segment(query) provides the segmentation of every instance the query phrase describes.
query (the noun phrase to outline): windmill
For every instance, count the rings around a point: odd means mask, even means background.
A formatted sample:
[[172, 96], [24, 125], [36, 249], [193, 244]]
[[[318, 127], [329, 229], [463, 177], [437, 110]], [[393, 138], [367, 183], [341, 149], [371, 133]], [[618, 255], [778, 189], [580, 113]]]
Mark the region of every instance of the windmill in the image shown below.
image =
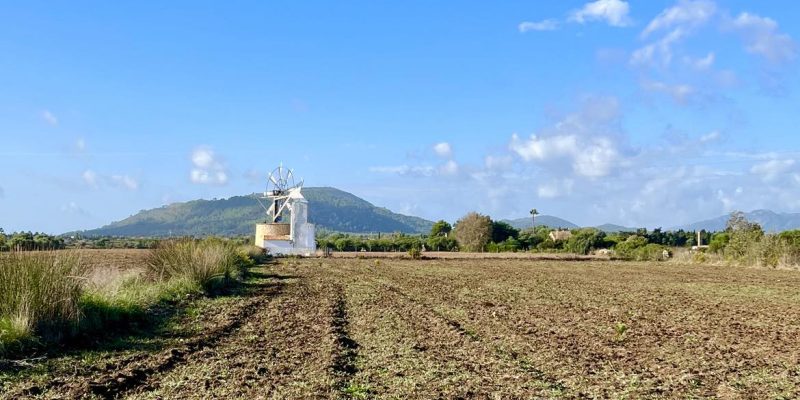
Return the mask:
[[289, 198], [294, 194], [296, 198], [300, 193], [303, 183], [302, 178], [299, 183], [295, 183], [294, 174], [292, 169], [284, 168], [281, 164], [271, 172], [268, 177], [267, 186], [262, 198], [269, 201], [270, 206], [266, 207], [259, 201], [266, 212], [267, 216], [267, 221], [274, 223], [278, 223], [282, 221], [282, 217], [287, 208]]
[[[278, 255], [311, 255], [316, 251], [315, 232], [315, 226], [307, 222], [308, 214], [308, 202], [302, 194], [303, 180], [295, 181], [293, 169], [285, 168], [281, 164], [268, 175], [266, 189], [261, 196], [257, 199], [266, 213], [266, 220], [262, 223], [256, 223], [255, 245], [268, 250], [271, 254]], [[268, 207], [262, 200], [266, 200]]]

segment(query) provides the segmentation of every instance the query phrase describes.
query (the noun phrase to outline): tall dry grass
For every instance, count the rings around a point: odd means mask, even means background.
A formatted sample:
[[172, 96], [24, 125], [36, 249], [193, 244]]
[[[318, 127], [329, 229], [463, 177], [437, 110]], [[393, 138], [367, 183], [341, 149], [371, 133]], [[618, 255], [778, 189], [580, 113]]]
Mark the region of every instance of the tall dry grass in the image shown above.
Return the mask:
[[226, 285], [233, 281], [243, 278], [249, 259], [246, 255], [240, 252], [236, 245], [229, 241], [213, 238], [199, 240], [185, 238], [176, 240], [162, 241], [152, 252], [147, 262], [148, 275], [158, 281], [166, 281], [174, 279], [187, 279], [200, 285], [203, 289], [207, 290]]
[[87, 269], [77, 253], [66, 251], [50, 251], [48, 252], [16, 252], [0, 255], [0, 353], [8, 345], [31, 337], [35, 331], [40, 335], [49, 338], [59, 338], [63, 333], [64, 327], [75, 324], [81, 316], [79, 304], [87, 274]]

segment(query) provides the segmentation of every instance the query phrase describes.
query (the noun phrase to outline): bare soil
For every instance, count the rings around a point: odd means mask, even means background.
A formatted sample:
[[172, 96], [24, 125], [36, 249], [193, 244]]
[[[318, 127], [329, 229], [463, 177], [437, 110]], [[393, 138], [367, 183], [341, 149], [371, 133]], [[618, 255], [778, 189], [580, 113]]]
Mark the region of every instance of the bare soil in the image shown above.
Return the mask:
[[246, 288], [229, 296], [197, 300], [151, 337], [133, 337], [102, 344], [95, 350], [57, 352], [0, 374], [0, 398], [254, 398], [294, 399], [375, 398], [743, 398], [800, 398], [800, 273], [787, 271], [596, 261], [583, 262], [532, 260], [287, 259], [258, 269]]

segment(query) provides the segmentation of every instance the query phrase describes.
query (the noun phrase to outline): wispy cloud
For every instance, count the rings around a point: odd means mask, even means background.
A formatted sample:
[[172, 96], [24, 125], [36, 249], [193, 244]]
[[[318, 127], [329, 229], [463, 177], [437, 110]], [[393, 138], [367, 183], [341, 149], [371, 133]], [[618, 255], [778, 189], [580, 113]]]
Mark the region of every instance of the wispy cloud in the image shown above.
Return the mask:
[[134, 191], [139, 189], [139, 184], [138, 180], [130, 176], [126, 175], [113, 175], [110, 177], [112, 182], [118, 186], [129, 190]]
[[535, 22], [524, 21], [518, 25], [518, 29], [520, 33], [524, 33], [532, 31], [552, 31], [558, 29], [559, 25], [558, 21], [553, 19], [546, 19], [541, 21]]
[[641, 33], [641, 38], [646, 38], [651, 34], [657, 31], [671, 29], [675, 28], [684, 30], [688, 30], [706, 23], [716, 12], [716, 5], [711, 1], [702, 0], [696, 1], [681, 0], [675, 6], [665, 9], [649, 23]]
[[584, 23], [590, 21], [601, 20], [612, 26], [619, 27], [629, 26], [631, 23], [629, 16], [629, 4], [621, 0], [598, 0], [593, 2], [587, 3], [581, 8], [570, 13], [568, 20], [573, 22]]
[[699, 71], [703, 71], [707, 70], [711, 68], [715, 60], [715, 52], [709, 52], [705, 57], [693, 58], [688, 56], [684, 57], [684, 62], [688, 65], [694, 69]]
[[726, 27], [739, 33], [745, 45], [745, 50], [749, 53], [760, 56], [773, 63], [782, 63], [794, 60], [797, 56], [797, 45], [793, 39], [787, 34], [779, 32], [778, 23], [772, 19], [754, 14], [742, 12], [734, 19], [727, 22]]
[[68, 214], [75, 214], [83, 216], [91, 216], [87, 211], [82, 208], [74, 201], [70, 201], [70, 202], [61, 206], [61, 211]]
[[684, 105], [688, 103], [690, 97], [696, 93], [695, 89], [691, 85], [685, 84], [668, 84], [664, 82], [645, 80], [640, 85], [643, 90], [653, 92], [666, 94], [672, 98], [676, 103]]
[[85, 185], [93, 189], [98, 189], [102, 187], [110, 187], [126, 189], [131, 191], [135, 191], [139, 189], [140, 185], [139, 181], [135, 178], [128, 175], [122, 174], [103, 175], [98, 173], [91, 169], [87, 169], [81, 174], [81, 178]]
[[43, 110], [41, 113], [41, 118], [47, 123], [52, 126], [57, 126], [59, 122], [58, 119], [51, 111], [47, 110]]
[[97, 173], [92, 170], [88, 169], [83, 172], [81, 176], [84, 183], [90, 187], [95, 188], [99, 187], [98, 186], [98, 180]]

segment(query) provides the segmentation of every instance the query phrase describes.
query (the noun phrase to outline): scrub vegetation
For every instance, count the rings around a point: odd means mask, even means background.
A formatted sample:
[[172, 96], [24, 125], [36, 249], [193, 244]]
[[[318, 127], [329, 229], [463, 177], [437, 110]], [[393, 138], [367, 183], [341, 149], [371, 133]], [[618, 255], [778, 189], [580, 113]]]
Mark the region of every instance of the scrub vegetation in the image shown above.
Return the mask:
[[87, 253], [75, 250], [32, 252], [12, 252], [0, 254], [0, 355], [33, 351], [47, 344], [99, 332], [117, 329], [129, 323], [146, 320], [148, 311], [160, 304], [178, 301], [187, 296], [213, 294], [241, 282], [253, 261], [243, 249], [223, 239], [210, 238], [201, 240], [187, 239], [164, 241], [154, 250], [141, 252], [135, 265], [136, 270], [111, 268], [103, 263], [104, 253]]

